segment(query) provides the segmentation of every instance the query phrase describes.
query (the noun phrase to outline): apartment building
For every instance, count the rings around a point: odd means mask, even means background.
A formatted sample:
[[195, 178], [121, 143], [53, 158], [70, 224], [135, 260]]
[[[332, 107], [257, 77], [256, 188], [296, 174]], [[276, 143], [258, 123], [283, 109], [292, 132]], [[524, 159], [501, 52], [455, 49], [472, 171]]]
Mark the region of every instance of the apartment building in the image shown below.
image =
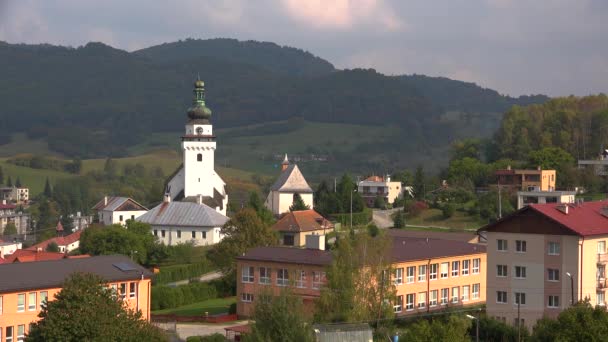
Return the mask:
[[143, 319], [150, 320], [150, 314], [151, 272], [131, 261], [128, 257], [115, 255], [83, 258], [21, 263], [0, 264], [0, 342], [13, 342], [22, 341], [29, 330], [30, 324], [38, 320], [38, 315], [44, 302], [51, 301], [61, 289], [62, 284], [70, 274], [77, 272], [87, 272], [99, 275], [106, 281], [106, 285], [125, 301], [130, 308], [141, 311]]
[[279, 234], [281, 244], [288, 246], [305, 246], [305, 237], [312, 234], [323, 235], [333, 231], [334, 227], [332, 223], [314, 210], [309, 210], [293, 211], [286, 214], [270, 228]]
[[573, 204], [531, 204], [500, 220], [479, 229], [486, 233], [488, 266], [487, 279], [487, 314], [516, 325], [525, 324], [529, 329], [543, 316], [555, 318], [561, 311], [569, 307], [572, 302], [588, 299], [592, 305], [606, 306], [606, 265], [608, 261], [606, 246], [608, 239], [608, 200]]
[[[386, 203], [391, 204], [404, 193], [406, 187], [403, 187], [400, 181], [391, 181], [390, 176], [383, 177], [377, 176], [371, 176], [358, 183], [358, 191], [362, 196], [368, 207], [373, 207], [375, 200], [378, 196], [382, 197]], [[411, 193], [411, 188], [407, 190]]]
[[4, 200], [9, 203], [26, 204], [29, 202], [29, 188], [21, 187], [16, 187], [0, 187], [0, 200]]
[[540, 167], [535, 170], [513, 169], [508, 165], [507, 169], [499, 170], [495, 171], [496, 181], [500, 185], [523, 191], [551, 191], [555, 190], [556, 178], [556, 170], [542, 170]]
[[27, 230], [29, 226], [30, 219], [30, 215], [17, 210], [17, 205], [5, 202], [7, 200], [0, 200], [0, 233], [3, 233], [5, 228], [9, 224], [14, 224], [17, 230], [17, 234], [26, 234]]

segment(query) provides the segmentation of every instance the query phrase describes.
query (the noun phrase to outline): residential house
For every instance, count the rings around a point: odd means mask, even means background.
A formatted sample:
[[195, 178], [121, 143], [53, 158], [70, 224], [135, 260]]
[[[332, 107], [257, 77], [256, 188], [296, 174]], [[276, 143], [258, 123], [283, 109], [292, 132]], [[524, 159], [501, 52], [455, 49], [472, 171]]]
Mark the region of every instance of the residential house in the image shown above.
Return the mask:
[[167, 245], [173, 245], [190, 242], [197, 246], [210, 245], [218, 243], [224, 236], [220, 233], [221, 228], [228, 220], [228, 218], [214, 209], [202, 203], [203, 197], [199, 196], [199, 203], [185, 202], [172, 202], [168, 194], [162, 203], [138, 218], [137, 221], [150, 224], [154, 236], [158, 237], [159, 241]]
[[72, 226], [74, 231], [85, 229], [89, 227], [89, 226], [93, 221], [93, 216], [84, 215], [83, 216], [81, 212], [77, 212], [76, 214], [70, 214], [69, 217], [72, 221]]
[[82, 230], [80, 230], [66, 236], [60, 236], [49, 239], [37, 244], [27, 248], [27, 250], [42, 251], [46, 251], [48, 247], [51, 243], [55, 243], [58, 247], [60, 253], [69, 253], [78, 248], [79, 244], [80, 237], [82, 233]]
[[[33, 262], [55, 260], [63, 259], [72, 257], [64, 253], [56, 252], [49, 252], [42, 250], [19, 249], [10, 255], [5, 256], [5, 261], [9, 263], [18, 262]], [[75, 257], [88, 257], [88, 255], [83, 256], [72, 256]]]
[[597, 159], [583, 160], [578, 160], [578, 168], [581, 169], [592, 168], [595, 175], [600, 176], [608, 176], [608, 150], [604, 149], [599, 155]]
[[606, 306], [606, 265], [608, 261], [606, 246], [608, 239], [608, 201], [603, 201], [569, 204], [530, 204], [496, 222], [479, 229], [487, 234], [488, 258], [487, 284], [488, 288], [487, 314], [514, 324], [525, 324], [529, 329], [542, 317], [555, 317], [574, 302], [586, 299], [593, 305]]
[[12, 223], [16, 226], [17, 234], [21, 235], [26, 234], [29, 226], [30, 219], [30, 215], [16, 210], [18, 206], [14, 204], [10, 204], [5, 200], [0, 201], [0, 233], [3, 233], [5, 228], [7, 224]]
[[4, 187], [0, 188], [0, 200], [5, 200], [7, 203], [28, 204], [29, 200], [29, 188], [23, 187], [18, 187], [12, 186], [14, 187]]
[[275, 215], [278, 216], [289, 211], [290, 206], [292, 206], [296, 194], [300, 196], [305, 204], [312, 210], [314, 206], [313, 199], [313, 191], [307, 182], [300, 170], [296, 164], [290, 164], [286, 154], [282, 166], [281, 174], [272, 186], [265, 202], [265, 206]]
[[390, 175], [385, 177], [375, 176], [371, 176], [358, 183], [358, 191], [365, 201], [368, 207], [373, 207], [377, 197], [381, 197], [386, 204], [393, 204], [395, 200], [403, 195], [405, 189], [399, 181], [395, 181], [391, 182]]
[[293, 211], [286, 214], [270, 228], [279, 233], [280, 237], [280, 244], [288, 246], [305, 246], [305, 237], [312, 234], [323, 235], [332, 231], [334, 227], [332, 223], [314, 210], [310, 209], [311, 210]]
[[105, 196], [102, 200], [95, 205], [92, 209], [96, 211], [98, 216], [99, 222], [105, 225], [120, 224], [125, 225], [128, 219], [134, 220], [148, 211], [148, 209], [129, 197], [119, 197]]
[[512, 169], [509, 165], [507, 169], [497, 170], [495, 173], [497, 185], [510, 188], [514, 190], [527, 191], [554, 191], [556, 182], [556, 170], [543, 170], [539, 167], [535, 170]]
[[55, 260], [25, 263], [8, 263], [0, 264], [0, 341], [23, 341], [30, 328], [30, 324], [39, 320], [38, 315], [43, 303], [53, 300], [64, 282], [70, 275], [76, 272], [86, 272], [98, 275], [105, 281], [107, 286], [123, 299], [128, 307], [141, 312], [143, 319], [150, 320], [150, 314], [151, 272], [124, 256], [111, 255], [85, 258]]
[[517, 191], [517, 209], [521, 209], [523, 206], [531, 204], [539, 204], [552, 203], [556, 204], [567, 203], [575, 203], [576, 191], [565, 191], [555, 190], [553, 191]]
[[417, 230], [395, 229], [389, 229], [385, 232], [390, 236], [397, 238], [424, 238], [446, 240], [451, 240], [464, 242], [473, 244], [474, 243], [478, 243], [485, 244], [485, 240], [484, 237], [477, 234], [466, 232], [435, 231], [427, 230]]
[[12, 241], [14, 242], [4, 241], [0, 240], [0, 258], [3, 258], [14, 253], [16, 251], [22, 248], [22, 243], [20, 242]]

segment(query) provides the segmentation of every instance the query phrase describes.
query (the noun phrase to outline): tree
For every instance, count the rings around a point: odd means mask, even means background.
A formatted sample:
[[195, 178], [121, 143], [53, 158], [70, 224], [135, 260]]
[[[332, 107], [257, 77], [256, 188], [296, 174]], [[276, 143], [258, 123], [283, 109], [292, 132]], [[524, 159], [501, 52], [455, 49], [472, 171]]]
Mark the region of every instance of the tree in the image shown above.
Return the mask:
[[101, 278], [91, 274], [75, 273], [68, 278], [61, 289], [55, 296], [54, 300], [42, 304], [42, 309], [38, 316], [40, 320], [33, 324], [26, 338], [27, 342], [48, 341], [168, 341], [165, 335], [158, 329], [142, 319], [141, 312], [129, 309], [119, 296], [114, 296], [103, 283]]
[[382, 209], [386, 209], [386, 203], [385, 198], [378, 194], [374, 200], [374, 208]]
[[4, 236], [9, 236], [18, 234], [16, 225], [12, 222], [10, 222], [5, 225], [5, 227], [3, 233]]
[[393, 218], [393, 227], [396, 228], [403, 228], [405, 227], [405, 223], [404, 214], [402, 210], [398, 210], [398, 211], [394, 213]]
[[2, 168], [0, 165], [0, 186], [4, 184], [4, 173]]
[[307, 205], [306, 205], [301, 196], [298, 192], [293, 195], [293, 202], [289, 209], [291, 211], [309, 210], [311, 208]]
[[466, 158], [471, 158], [479, 160], [481, 157], [481, 140], [472, 138], [468, 138], [463, 140], [458, 140], [452, 143], [450, 152], [451, 156], [451, 160], [456, 160]]
[[73, 231], [74, 226], [73, 223], [73, 219], [66, 214], [65, 214], [60, 217], [60, 221], [64, 230], [64, 234], [67, 235], [71, 234]]
[[350, 212], [351, 208], [351, 198], [352, 200], [352, 212], [359, 212], [363, 211], [365, 207], [365, 203], [362, 197], [357, 191], [357, 186], [349, 174], [344, 174], [341, 178], [337, 186], [337, 193], [340, 204], [340, 208], [342, 213], [346, 213]]
[[116, 177], [118, 169], [118, 166], [115, 161], [111, 158], [107, 158], [104, 165], [104, 172], [107, 178], [112, 179]]
[[56, 242], [53, 241], [47, 245], [46, 250], [48, 252], [60, 252], [59, 246], [58, 246]]
[[44, 192], [43, 191], [44, 195], [48, 198], [51, 198], [52, 196], [52, 190], [50, 184], [49, 179], [47, 176], [45, 183]]
[[455, 211], [456, 208], [454, 204], [450, 203], [446, 203], [441, 207], [442, 213], [442, 215], [444, 219], [448, 219], [452, 217], [454, 215]]
[[8, 177], [7, 184], [5, 184], [9, 187], [12, 187], [13, 185], [12, 179], [10, 175]]
[[515, 211], [515, 209], [512, 203], [512, 199], [507, 191], [503, 189], [501, 192], [501, 201], [499, 209], [498, 191], [494, 189], [487, 193], [480, 196], [478, 200], [479, 213], [480, 217], [486, 219], [490, 220], [494, 220], [498, 218], [500, 210], [503, 217]]
[[271, 226], [275, 221], [272, 213], [264, 204], [257, 191], [251, 191], [248, 198], [247, 207], [249, 207], [256, 211], [257, 214], [264, 224]]
[[608, 334], [608, 313], [600, 306], [593, 307], [587, 299], [561, 312], [556, 320], [545, 318], [538, 321], [533, 329], [531, 341], [603, 341]]
[[291, 342], [314, 342], [313, 332], [303, 308], [301, 298], [292, 294], [288, 289], [284, 289], [278, 296], [274, 296], [269, 292], [258, 295], [257, 303], [254, 308], [253, 319], [256, 322], [252, 325], [250, 334], [245, 335], [244, 341], [249, 342], [282, 341]]
[[74, 174], [79, 174], [81, 170], [82, 166], [82, 160], [79, 158], [77, 157], [73, 159], [71, 163], [67, 164], [65, 167], [66, 171], [67, 171]]
[[413, 183], [413, 189], [414, 195], [416, 199], [420, 200], [424, 199], [425, 193], [425, 183], [426, 181], [423, 167], [419, 165], [416, 169], [414, 176]]
[[22, 187], [22, 184], [19, 176], [17, 176], [15, 183], [15, 187], [20, 188]]
[[[496, 319], [486, 316], [480, 317], [479, 325], [480, 339], [481, 341], [510, 342], [518, 342], [518, 328]], [[529, 337], [529, 331], [523, 327], [519, 333], [523, 341], [527, 341]], [[472, 331], [471, 335], [475, 335], [475, 326], [470, 327]]]
[[463, 316], [453, 314], [446, 317], [440, 317], [429, 320], [425, 319], [421, 319], [410, 325], [403, 337], [403, 341], [412, 342], [439, 341], [462, 342], [470, 342], [471, 340], [468, 331], [472, 323], [470, 319]]

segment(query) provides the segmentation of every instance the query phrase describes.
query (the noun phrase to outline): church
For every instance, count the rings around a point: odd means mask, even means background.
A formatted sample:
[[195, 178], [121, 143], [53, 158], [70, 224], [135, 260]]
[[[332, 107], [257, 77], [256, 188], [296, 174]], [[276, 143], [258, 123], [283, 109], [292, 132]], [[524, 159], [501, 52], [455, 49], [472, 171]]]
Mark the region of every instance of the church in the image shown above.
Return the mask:
[[226, 213], [228, 198], [226, 191], [226, 184], [214, 169], [214, 155], [216, 148], [216, 141], [210, 121], [211, 111], [205, 104], [204, 82], [199, 79], [194, 84], [194, 94], [192, 107], [187, 112], [188, 121], [185, 126], [185, 133], [181, 138], [181, 144], [183, 155], [183, 164], [168, 178], [163, 202], [136, 220], [150, 224], [154, 235], [158, 237], [160, 241], [168, 245], [191, 242], [197, 245], [208, 245], [217, 243], [223, 238], [219, 231], [228, 219]]
[[281, 173], [275, 182], [272, 186], [265, 202], [265, 206], [276, 216], [289, 212], [289, 207], [293, 204], [296, 193], [300, 196], [305, 204], [312, 210], [314, 204], [313, 197], [313, 191], [307, 182], [302, 173], [296, 164], [291, 164], [286, 154], [281, 166]]

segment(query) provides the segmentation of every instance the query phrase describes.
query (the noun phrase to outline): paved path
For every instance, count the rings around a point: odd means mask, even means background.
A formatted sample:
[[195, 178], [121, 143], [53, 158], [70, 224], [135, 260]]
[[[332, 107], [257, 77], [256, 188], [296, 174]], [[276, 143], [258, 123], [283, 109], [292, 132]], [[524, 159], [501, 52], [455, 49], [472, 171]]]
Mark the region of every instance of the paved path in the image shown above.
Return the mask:
[[191, 336], [205, 336], [219, 333], [225, 336], [225, 332], [224, 328], [234, 326], [247, 324], [250, 322], [246, 320], [242, 321], [237, 321], [225, 323], [212, 324], [210, 323], [152, 323], [155, 325], [164, 330], [175, 332], [180, 339], [185, 340]]
[[[205, 274], [199, 277], [199, 281], [202, 282], [206, 282], [214, 280], [222, 277], [224, 275], [219, 271], [214, 271]], [[170, 282], [172, 283], [167, 283], [167, 286], [174, 287], [187, 284], [189, 283], [189, 280], [180, 280], [182, 281]]]
[[393, 220], [390, 216], [395, 212], [399, 210], [402, 210], [402, 208], [394, 208], [396, 209], [382, 210], [373, 210], [373, 212], [372, 219], [375, 225], [382, 229], [386, 228], [390, 228], [393, 227]]

